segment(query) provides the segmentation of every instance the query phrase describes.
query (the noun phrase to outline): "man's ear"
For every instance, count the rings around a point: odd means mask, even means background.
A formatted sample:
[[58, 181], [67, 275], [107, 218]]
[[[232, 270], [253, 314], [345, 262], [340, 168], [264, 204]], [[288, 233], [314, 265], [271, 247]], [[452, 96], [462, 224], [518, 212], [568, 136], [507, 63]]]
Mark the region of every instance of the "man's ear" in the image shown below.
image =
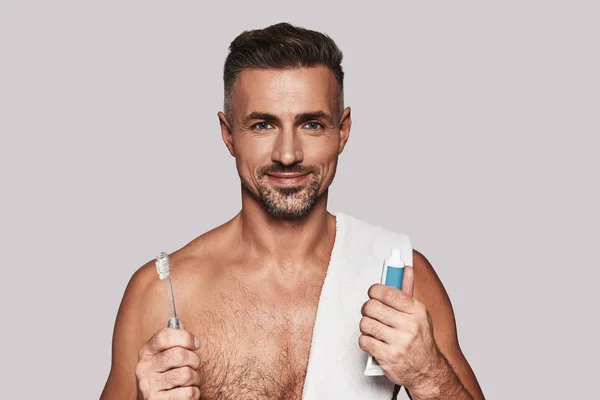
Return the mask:
[[340, 141], [338, 151], [338, 155], [342, 153], [347, 142], [349, 138], [352, 121], [351, 118], [351, 107], [346, 107], [343, 112], [342, 117], [340, 121]]
[[231, 155], [235, 158], [235, 153], [233, 143], [232, 127], [227, 118], [223, 112], [218, 112], [218, 116], [221, 129], [222, 138]]

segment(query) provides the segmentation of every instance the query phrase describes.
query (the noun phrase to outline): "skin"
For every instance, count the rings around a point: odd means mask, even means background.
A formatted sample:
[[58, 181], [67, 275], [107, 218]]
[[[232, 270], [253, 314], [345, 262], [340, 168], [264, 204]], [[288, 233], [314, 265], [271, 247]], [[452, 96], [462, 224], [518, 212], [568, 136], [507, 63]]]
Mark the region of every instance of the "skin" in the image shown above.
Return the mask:
[[[335, 217], [327, 211], [328, 188], [334, 178], [338, 159], [348, 141], [351, 125], [351, 109], [346, 107], [341, 116], [337, 110], [338, 87], [330, 69], [321, 66], [284, 70], [243, 70], [234, 83], [231, 115], [218, 114], [224, 144], [235, 160], [241, 183], [242, 210], [232, 219], [197, 238], [171, 255], [173, 281], [179, 316], [184, 326], [179, 330], [166, 328], [166, 285], [157, 278], [153, 260], [138, 269], [129, 281], [114, 326], [112, 367], [100, 399], [209, 399], [270, 398], [301, 399], [317, 304], [335, 237]], [[368, 292], [370, 299], [362, 308], [360, 347], [378, 359], [389, 379], [409, 389], [413, 399], [484, 399], [478, 383], [458, 344], [454, 316], [449, 298], [427, 259], [415, 249], [413, 267], [406, 267], [404, 292], [374, 284]]]

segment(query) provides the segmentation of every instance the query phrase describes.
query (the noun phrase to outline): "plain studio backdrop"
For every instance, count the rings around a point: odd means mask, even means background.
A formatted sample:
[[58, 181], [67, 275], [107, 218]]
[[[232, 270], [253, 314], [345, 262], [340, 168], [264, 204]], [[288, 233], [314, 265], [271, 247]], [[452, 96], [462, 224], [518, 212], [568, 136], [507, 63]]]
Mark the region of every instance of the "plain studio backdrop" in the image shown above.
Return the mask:
[[456, 313], [460, 343], [489, 399], [536, 399], [591, 398], [596, 391], [598, 348], [598, 206], [600, 79], [598, 6], [593, 1], [411, 2], [247, 2], [67, 1], [39, 2], [0, 1], [1, 248], [3, 261], [2, 398], [96, 399], [109, 373], [113, 322], [126, 285], [134, 271], [162, 251], [173, 252], [204, 232], [230, 219], [240, 208], [240, 186], [234, 162], [222, 142], [216, 113], [222, 109], [222, 69], [230, 41], [239, 33], [284, 21], [330, 34], [344, 53], [346, 105], [352, 106], [353, 127], [330, 192], [329, 208], [410, 235], [414, 246], [431, 261], [449, 293]]

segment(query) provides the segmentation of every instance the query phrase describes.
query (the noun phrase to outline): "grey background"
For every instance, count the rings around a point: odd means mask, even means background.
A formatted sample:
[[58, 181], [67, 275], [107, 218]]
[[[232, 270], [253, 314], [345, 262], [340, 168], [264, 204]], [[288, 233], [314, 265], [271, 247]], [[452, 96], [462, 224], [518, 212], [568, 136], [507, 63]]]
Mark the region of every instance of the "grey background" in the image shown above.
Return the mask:
[[352, 107], [354, 124], [331, 191], [329, 208], [411, 235], [415, 247], [429, 258], [448, 290], [455, 309], [461, 345], [489, 399], [534, 399], [589, 398], [596, 392], [598, 320], [598, 213], [599, 53], [598, 6], [592, 1], [414, 2], [250, 2], [222, 3], [134, 1], [0, 1], [1, 248], [2, 252], [2, 392], [12, 398], [98, 398], [108, 374], [113, 321], [130, 274], [161, 251], [172, 251], [234, 215], [241, 205], [235, 163], [222, 144], [216, 114], [222, 105], [222, 67], [229, 43], [239, 32], [285, 21], [328, 33], [343, 50], [347, 104]]

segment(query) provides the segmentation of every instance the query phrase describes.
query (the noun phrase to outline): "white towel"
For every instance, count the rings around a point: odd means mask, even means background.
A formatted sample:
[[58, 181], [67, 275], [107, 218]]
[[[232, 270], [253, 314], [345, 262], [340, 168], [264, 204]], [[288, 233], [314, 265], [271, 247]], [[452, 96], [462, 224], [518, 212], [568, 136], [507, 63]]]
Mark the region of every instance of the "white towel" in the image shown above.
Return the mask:
[[358, 341], [360, 334], [359, 323], [362, 316], [360, 311], [362, 306], [368, 299], [368, 289], [372, 284], [380, 282], [384, 259], [388, 257], [392, 248], [400, 248], [404, 265], [413, 266], [412, 245], [408, 236], [381, 228], [340, 212], [336, 212], [336, 235], [330, 261], [323, 285], [318, 305], [303, 393], [303, 400], [377, 400], [381, 399], [390, 400], [393, 394], [394, 385], [386, 376], [376, 377], [365, 376], [364, 372], [368, 354], [359, 348]]

